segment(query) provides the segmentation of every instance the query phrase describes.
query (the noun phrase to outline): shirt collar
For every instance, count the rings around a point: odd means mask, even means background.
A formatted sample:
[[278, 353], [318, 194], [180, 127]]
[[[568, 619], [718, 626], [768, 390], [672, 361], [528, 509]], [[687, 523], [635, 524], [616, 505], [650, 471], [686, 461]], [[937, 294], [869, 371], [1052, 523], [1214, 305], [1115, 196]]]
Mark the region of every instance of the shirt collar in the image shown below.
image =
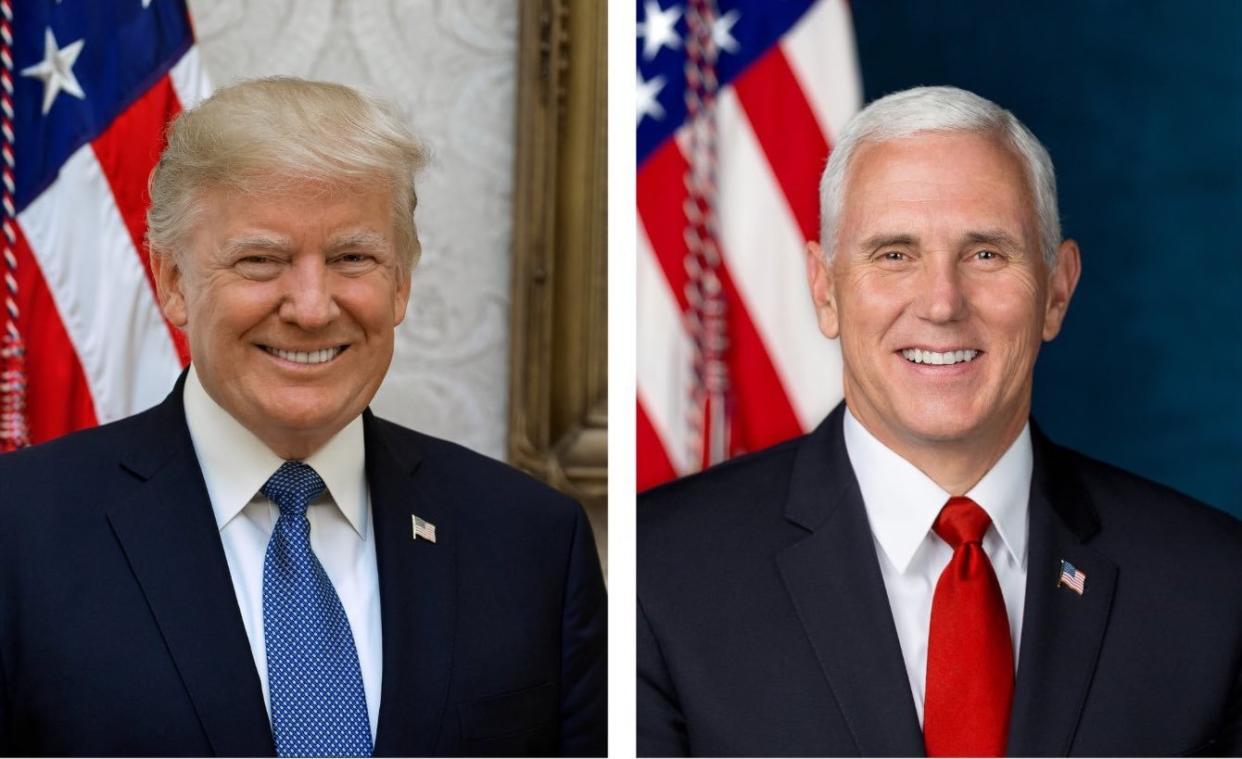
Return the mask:
[[[844, 422], [844, 437], [848, 456], [858, 482], [873, 534], [884, 552], [899, 572], [904, 573], [950, 495], [919, 469], [883, 444], [856, 419], [847, 407]], [[998, 461], [966, 495], [987, 512], [1000, 538], [1019, 566], [1026, 567], [1027, 513], [1033, 456], [1028, 423]]]
[[[213, 399], [202, 386], [192, 363], [188, 372], [183, 397], [187, 423], [215, 515], [220, 530], [242, 511], [284, 461]], [[365, 475], [364, 438], [362, 420], [359, 415], [304, 461], [322, 477], [333, 501], [360, 537], [366, 538], [369, 528], [368, 490]]]

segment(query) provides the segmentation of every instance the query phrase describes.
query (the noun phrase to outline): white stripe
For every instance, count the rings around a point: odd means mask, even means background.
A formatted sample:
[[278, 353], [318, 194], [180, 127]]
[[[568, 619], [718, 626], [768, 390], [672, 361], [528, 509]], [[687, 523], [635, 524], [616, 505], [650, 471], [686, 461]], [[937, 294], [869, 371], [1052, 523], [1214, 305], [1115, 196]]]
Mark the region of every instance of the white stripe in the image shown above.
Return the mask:
[[850, 118], [860, 109], [862, 102], [862, 85], [858, 67], [848, 0], [819, 0], [799, 21], [782, 40], [781, 47], [801, 85], [822, 128], [827, 130], [829, 143], [833, 144]]
[[20, 214], [19, 220], [49, 288], [67, 332], [82, 365], [100, 424], [115, 420], [147, 408], [162, 400], [172, 387], [181, 368], [169, 331], [155, 302], [144, 268], [115, 202], [102, 169], [89, 143], [74, 153], [62, 167], [58, 179]]
[[195, 105], [211, 93], [211, 88], [209, 80], [202, 66], [198, 48], [194, 44], [172, 68], [169, 75], [173, 88], [183, 109], [187, 110]]
[[689, 387], [693, 346], [684, 328], [678, 303], [652, 250], [650, 242], [640, 223], [637, 239], [637, 306], [636, 359], [638, 395], [658, 436], [665, 445], [670, 462], [679, 475], [690, 473], [688, 414], [690, 410]]
[[780, 378], [803, 430], [815, 426], [841, 397], [841, 362], [837, 342], [829, 340], [819, 331], [806, 277], [804, 243], [798, 226], [732, 87], [724, 90], [718, 101], [719, 147], [719, 213], [721, 244], [734, 282]]

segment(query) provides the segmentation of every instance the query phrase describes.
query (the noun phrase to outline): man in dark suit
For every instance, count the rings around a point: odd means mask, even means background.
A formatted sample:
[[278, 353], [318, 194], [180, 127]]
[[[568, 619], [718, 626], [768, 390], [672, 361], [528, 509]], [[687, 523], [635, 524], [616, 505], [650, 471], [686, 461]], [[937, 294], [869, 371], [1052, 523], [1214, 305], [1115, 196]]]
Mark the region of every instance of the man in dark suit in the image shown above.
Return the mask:
[[0, 459], [0, 755], [602, 755], [606, 750], [606, 646], [604, 589], [590, 528], [578, 504], [500, 463], [374, 417], [366, 408], [391, 362], [394, 329], [404, 315], [417, 254], [413, 178], [423, 151], [389, 109], [342, 86], [275, 78], [228, 87], [177, 120], [151, 183], [150, 239], [159, 298], [168, 320], [187, 334], [193, 362], [163, 404], [133, 417]]
[[1242, 526], [1233, 518], [1156, 484], [1054, 445], [1029, 420], [1033, 368], [1040, 343], [1057, 336], [1079, 277], [1077, 245], [1061, 240], [1051, 159], [1032, 134], [1006, 110], [961, 89], [938, 87], [904, 91], [876, 101], [854, 118], [835, 145], [821, 185], [822, 245], [808, 245], [808, 277], [821, 331], [842, 343], [845, 401], [812, 433], [641, 496], [638, 523], [638, 748], [640, 755], [1161, 755], [1242, 752]]

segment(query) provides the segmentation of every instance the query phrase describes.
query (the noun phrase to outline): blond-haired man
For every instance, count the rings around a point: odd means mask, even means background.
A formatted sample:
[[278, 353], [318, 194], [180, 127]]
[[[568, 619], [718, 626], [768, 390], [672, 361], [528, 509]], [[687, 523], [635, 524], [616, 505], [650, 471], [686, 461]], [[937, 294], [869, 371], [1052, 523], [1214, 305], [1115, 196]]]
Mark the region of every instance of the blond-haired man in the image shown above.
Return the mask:
[[389, 366], [418, 256], [413, 177], [425, 153], [389, 108], [342, 85], [269, 78], [225, 88], [177, 120], [151, 182], [149, 235], [159, 300], [168, 319], [188, 336], [192, 363], [166, 401], [149, 412], [0, 459], [0, 753], [78, 755], [529, 755], [602, 755], [605, 745], [605, 600], [590, 529], [578, 505], [504, 465], [372, 416], [367, 407]]

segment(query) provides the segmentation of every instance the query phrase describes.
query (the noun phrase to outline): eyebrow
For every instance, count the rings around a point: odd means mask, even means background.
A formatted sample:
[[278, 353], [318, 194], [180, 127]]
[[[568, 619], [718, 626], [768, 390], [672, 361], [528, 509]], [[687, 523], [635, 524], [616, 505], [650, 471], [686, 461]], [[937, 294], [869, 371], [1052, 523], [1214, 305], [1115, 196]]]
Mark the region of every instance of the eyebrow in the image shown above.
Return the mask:
[[966, 236], [966, 242], [969, 244], [985, 244], [994, 245], [999, 247], [1018, 248], [1022, 248], [1021, 243], [1009, 234], [1002, 230], [996, 229], [977, 231], [969, 232]]
[[870, 250], [890, 246], [913, 246], [918, 244], [918, 237], [907, 234], [880, 234], [864, 240], [859, 247], [865, 250]]
[[327, 247], [333, 250], [338, 250], [348, 248], [358, 248], [370, 250], [387, 248], [390, 244], [389, 238], [379, 233], [369, 230], [359, 230], [346, 233], [337, 238], [332, 239]]
[[[965, 245], [986, 244], [1011, 248], [1022, 248], [1020, 242], [1007, 232], [999, 229], [986, 229], [967, 232], [964, 239]], [[866, 239], [861, 243], [860, 248], [864, 250], [871, 250], [891, 246], [916, 246], [920, 243], [918, 236], [907, 234], [878, 234]]]
[[292, 241], [285, 237], [270, 235], [256, 234], [231, 239], [226, 241], [221, 247], [225, 255], [233, 255], [252, 250], [260, 250], [280, 252], [288, 251], [292, 246]]

